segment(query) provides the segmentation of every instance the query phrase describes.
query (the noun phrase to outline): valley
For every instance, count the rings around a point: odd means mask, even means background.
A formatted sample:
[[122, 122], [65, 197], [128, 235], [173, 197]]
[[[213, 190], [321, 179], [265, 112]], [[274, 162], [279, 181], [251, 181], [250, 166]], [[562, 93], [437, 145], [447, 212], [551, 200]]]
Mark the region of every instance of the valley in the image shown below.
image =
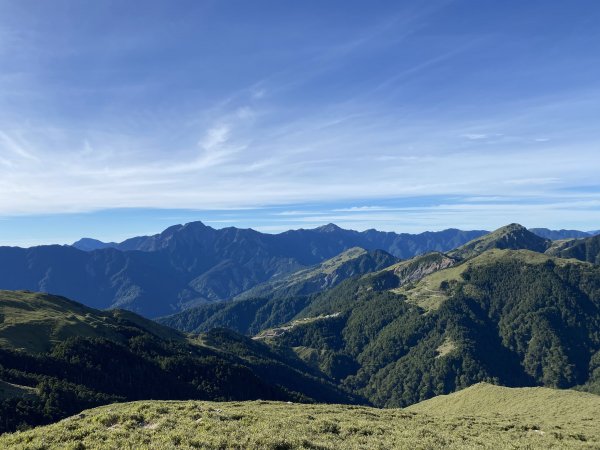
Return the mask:
[[[425, 252], [404, 260], [383, 251], [353, 247], [311, 266], [278, 274], [233, 298], [205, 303], [152, 321], [126, 309], [99, 310], [60, 296], [26, 291], [0, 291], [0, 425], [3, 432], [47, 424], [75, 415], [48, 428], [56, 445], [67, 445], [73, 435], [85, 434], [84, 445], [103, 447], [97, 440], [103, 433], [137, 446], [173, 445], [191, 441], [205, 448], [218, 448], [241, 432], [246, 446], [272, 448], [336, 448], [341, 439], [357, 448], [413, 445], [459, 447], [462, 441], [484, 449], [488, 440], [509, 448], [512, 441], [529, 448], [594, 447], [597, 438], [582, 415], [600, 396], [600, 267], [596, 264], [598, 236], [550, 242], [515, 223], [446, 251]], [[309, 414], [315, 421], [339, 424], [334, 432], [294, 422], [297, 414]], [[37, 428], [25, 433], [1, 437], [17, 447], [36, 442]], [[292, 423], [296, 434], [282, 436], [270, 431], [274, 418]], [[180, 426], [171, 418], [184, 410], [200, 425]], [[88, 431], [93, 423], [107, 424], [107, 431]], [[369, 417], [369, 433], [361, 429], [361, 416]], [[534, 420], [538, 404], [548, 415]], [[133, 255], [151, 253], [156, 250], [133, 250]], [[225, 416], [240, 417], [229, 424]]]

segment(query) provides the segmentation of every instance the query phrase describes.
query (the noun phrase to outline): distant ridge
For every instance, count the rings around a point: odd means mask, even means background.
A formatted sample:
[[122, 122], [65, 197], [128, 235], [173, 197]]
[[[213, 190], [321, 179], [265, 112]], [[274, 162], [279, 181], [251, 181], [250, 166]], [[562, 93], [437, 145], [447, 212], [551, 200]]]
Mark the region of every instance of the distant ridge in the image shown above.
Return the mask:
[[254, 230], [231, 227], [215, 229], [200, 222], [193, 222], [182, 225], [174, 225], [155, 235], [134, 237], [119, 243], [104, 243], [87, 237], [72, 246], [51, 245], [28, 248], [0, 247], [0, 289], [24, 289], [47, 292], [75, 299], [95, 308], [123, 308], [151, 317], [165, 316], [202, 304], [229, 300], [261, 284], [322, 262], [354, 247], [362, 248], [367, 251], [382, 250], [401, 260], [431, 252], [449, 253], [455, 259], [469, 258], [489, 248], [527, 249], [543, 253], [550, 245], [550, 241], [534, 234], [519, 225], [514, 224], [491, 233], [483, 230], [465, 231], [454, 229], [416, 234], [377, 231], [372, 229], [360, 232], [329, 224], [313, 229], [292, 230], [277, 234], [262, 233]]
[[560, 242], [548, 249], [547, 253], [556, 256], [564, 258], [573, 258], [597, 264], [600, 264], [600, 235], [596, 235], [591, 237]]
[[588, 232], [576, 230], [567, 230], [563, 229], [559, 230], [553, 230], [545, 228], [530, 228], [529, 231], [543, 238], [553, 240], [557, 240], [589, 237], [593, 235], [593, 232]]
[[[86, 251], [90, 251], [107, 248], [116, 248], [123, 251], [134, 250], [142, 250], [149, 251], [156, 248], [157, 243], [166, 232], [174, 232], [180, 230], [185, 225], [176, 225], [157, 235], [149, 236], [139, 236], [128, 239], [120, 243], [112, 242], [104, 242], [93, 238], [85, 237], [73, 243], [72, 246], [80, 250]], [[543, 238], [555, 240], [590, 237], [595, 235], [600, 234], [600, 230], [589, 231], [571, 230], [554, 230], [546, 228], [529, 228], [529, 231]], [[351, 231], [353, 230], [346, 230], [332, 223], [330, 223], [311, 230], [320, 233], [330, 233]], [[441, 232], [427, 232], [411, 235], [425, 237], [433, 233], [442, 233], [448, 231], [461, 231], [456, 229], [448, 229]], [[372, 236], [382, 232], [372, 229], [361, 232], [353, 232], [356, 233], [361, 233], [367, 236]], [[484, 230], [475, 230], [483, 235], [489, 232]], [[193, 222], [190, 224], [197, 224], [202, 222]], [[305, 231], [303, 230], [289, 230], [292, 231]], [[404, 235], [409, 236], [406, 232]]]
[[279, 242], [281, 246], [292, 247], [312, 253], [316, 250], [323, 252], [322, 247], [332, 248], [320, 260], [326, 259], [353, 247], [359, 247], [368, 250], [383, 250], [397, 257], [405, 259], [413, 256], [431, 251], [448, 251], [472, 239], [490, 233], [485, 230], [475, 230], [465, 231], [453, 228], [440, 231], [426, 231], [418, 234], [387, 232], [371, 229], [360, 232], [341, 228], [335, 224], [331, 223], [312, 229], [302, 229], [290, 230], [277, 234], [262, 233], [251, 229], [242, 229], [234, 227], [215, 229], [199, 221], [195, 221], [181, 225], [174, 225], [155, 235], [133, 237], [119, 243], [108, 243], [85, 237], [72, 245], [80, 250], [89, 251], [105, 248], [113, 248], [123, 251], [157, 251], [201, 240], [208, 240], [220, 235], [259, 236], [268, 241]]
[[[231, 227], [215, 229], [200, 222], [192, 222], [182, 225], [174, 225], [155, 235], [134, 237], [119, 243], [105, 243], [87, 238], [73, 246], [52, 245], [27, 248], [0, 247], [0, 266], [5, 268], [0, 274], [0, 289], [43, 291], [72, 298], [99, 309], [116, 308], [127, 309], [149, 317], [165, 316], [201, 304], [229, 300], [261, 283], [320, 263], [354, 247], [359, 247], [368, 251], [381, 250], [401, 259], [432, 251], [446, 252], [488, 232], [479, 230], [463, 231], [454, 229], [416, 234], [385, 232], [370, 230], [362, 232], [346, 230], [331, 224], [314, 229], [291, 230], [280, 234], [268, 234], [249, 229]], [[80, 248], [93, 248], [87, 252]]]
[[119, 244], [114, 242], [110, 242], [106, 243], [96, 239], [90, 238], [81, 238], [81, 239], [73, 243], [72, 246], [80, 250], [85, 251], [91, 251], [108, 248], [116, 248]]

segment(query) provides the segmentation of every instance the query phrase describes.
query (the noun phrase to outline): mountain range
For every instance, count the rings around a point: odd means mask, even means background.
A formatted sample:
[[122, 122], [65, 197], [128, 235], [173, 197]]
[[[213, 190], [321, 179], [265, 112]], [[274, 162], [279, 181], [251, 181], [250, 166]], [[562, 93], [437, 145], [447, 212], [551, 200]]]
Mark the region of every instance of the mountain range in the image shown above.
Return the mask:
[[578, 387], [600, 392], [600, 341], [597, 331], [600, 327], [600, 267], [594, 263], [600, 254], [597, 244], [600, 236], [555, 243], [534, 234], [518, 224], [512, 224], [472, 241], [446, 254], [434, 252], [396, 263], [380, 270], [347, 279], [330, 289], [304, 296], [282, 294], [198, 307], [158, 320], [164, 324], [187, 331], [200, 332], [216, 326], [225, 326], [278, 346], [290, 347], [299, 357], [337, 381], [345, 388], [379, 406], [404, 406], [438, 395], [461, 389], [477, 382], [486, 381], [511, 386]]
[[[428, 251], [442, 251], [462, 245], [464, 237], [455, 229], [448, 229], [441, 232], [426, 232], [418, 234], [381, 232], [373, 229], [360, 232], [343, 229], [331, 223], [312, 230], [291, 230], [283, 234], [306, 234], [301, 232], [308, 231], [331, 232], [336, 233], [345, 240], [355, 241], [356, 246], [368, 249], [384, 249], [400, 258], [407, 258]], [[164, 234], [170, 230], [176, 230], [186, 225], [176, 225], [157, 235], [132, 237], [120, 243], [112, 242], [105, 242], [91, 238], [82, 238], [71, 245], [79, 250], [88, 251], [109, 248], [114, 248], [125, 251], [132, 250], [139, 250], [148, 251], [164, 247]], [[589, 237], [600, 234], [600, 230], [589, 231], [569, 230], [554, 230], [546, 228], [530, 228], [529, 231], [541, 237], [552, 240], [572, 239]], [[465, 232], [470, 240], [489, 231], [479, 230]], [[438, 235], [443, 239], [438, 242]], [[450, 235], [457, 234], [454, 238]]]
[[[290, 232], [298, 247], [294, 257], [276, 252], [279, 235], [264, 241], [261, 233], [238, 229], [215, 230], [198, 223], [169, 229], [163, 237], [137, 238], [137, 250], [102, 249], [85, 252], [72, 247], [3, 248], [7, 272], [19, 277], [45, 265], [48, 283], [58, 275], [80, 289], [100, 274], [119, 283], [119, 272], [145, 283], [144, 288], [165, 295], [185, 281], [186, 269], [212, 271], [210, 257], [247, 258], [245, 264], [277, 272], [228, 298], [202, 302], [153, 321], [123, 309], [98, 310], [60, 296], [26, 291], [0, 291], [0, 432], [51, 422], [89, 407], [130, 400], [161, 399], [241, 400], [266, 399], [299, 402], [329, 402], [403, 408], [484, 382], [511, 387], [574, 389], [600, 394], [600, 236], [557, 240], [546, 239], [515, 223], [489, 233], [476, 233], [473, 239], [455, 248], [422, 252], [404, 260], [384, 250], [359, 248], [346, 236], [364, 235], [331, 227]], [[450, 409], [446, 402], [432, 401], [433, 408]], [[73, 259], [56, 261], [55, 249]], [[468, 394], [464, 402], [482, 402]], [[308, 250], [300, 242], [314, 244]], [[495, 397], [506, 394], [492, 390]]]
[[[119, 243], [83, 239], [70, 246], [49, 245], [28, 248], [0, 247], [0, 289], [24, 289], [51, 293], [75, 299], [94, 308], [123, 308], [151, 317], [164, 316], [199, 305], [258, 295], [265, 283], [275, 283], [280, 277], [313, 267], [352, 248], [386, 252], [392, 257], [406, 259], [432, 251], [447, 252], [489, 232], [481, 230], [465, 231], [454, 229], [416, 234], [385, 232], [370, 230], [360, 232], [344, 229], [332, 224], [313, 229], [292, 230], [278, 234], [261, 233], [250, 229], [226, 228], [217, 230], [200, 222], [193, 222], [183, 225], [175, 225], [156, 235], [134, 237]], [[538, 234], [551, 237], [582, 236], [584, 232], [558, 231], [535, 229]], [[364, 266], [362, 270], [371, 270]]]
[[454, 229], [410, 235], [370, 230], [363, 232], [342, 229], [332, 224], [311, 230], [293, 230], [278, 234], [267, 234], [248, 229], [226, 228], [217, 230], [198, 221], [183, 225], [172, 226], [158, 235], [137, 237], [109, 247], [84, 251], [74, 246], [51, 245], [28, 248], [0, 247], [0, 289], [43, 291], [68, 297], [95, 308], [121, 308], [131, 310], [148, 317], [164, 316], [198, 304], [228, 300], [266, 281], [318, 264], [351, 248], [359, 247], [369, 250], [383, 250], [398, 258], [406, 258], [432, 250], [447, 251], [485, 233], [484, 231], [463, 231]]

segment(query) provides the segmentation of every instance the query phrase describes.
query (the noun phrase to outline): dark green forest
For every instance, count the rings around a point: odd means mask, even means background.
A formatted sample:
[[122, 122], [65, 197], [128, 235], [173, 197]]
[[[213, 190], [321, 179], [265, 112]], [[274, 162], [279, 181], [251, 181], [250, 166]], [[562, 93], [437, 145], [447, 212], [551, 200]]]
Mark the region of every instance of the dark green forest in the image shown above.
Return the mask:
[[487, 381], [509, 386], [527, 386], [540, 385], [559, 388], [581, 387], [598, 393], [598, 365], [600, 345], [600, 268], [581, 264], [556, 265], [550, 258], [543, 264], [528, 264], [519, 259], [506, 258], [490, 264], [470, 268], [462, 273], [462, 280], [454, 285], [450, 296], [437, 310], [428, 312], [407, 302], [404, 296], [390, 292], [363, 289], [364, 280], [352, 280], [316, 299], [302, 315], [341, 313], [335, 318], [320, 320], [296, 326], [275, 340], [290, 347], [316, 350], [318, 367], [346, 386], [380, 406], [405, 406], [436, 395], [448, 393], [481, 381]]
[[[287, 354], [225, 329], [216, 329], [190, 340], [166, 339], [130, 320], [135, 315], [127, 314], [124, 319], [117, 314], [111, 322], [110, 338], [72, 336], [55, 344], [46, 353], [4, 348], [0, 348], [0, 380], [24, 388], [33, 388], [30, 395], [0, 397], [0, 431], [4, 432], [52, 422], [91, 407], [109, 403], [146, 399], [244, 400], [257, 399], [347, 403], [361, 402], [359, 398], [337, 388], [321, 373], [309, 367], [293, 354]], [[69, 317], [70, 311], [64, 308], [64, 315]]]

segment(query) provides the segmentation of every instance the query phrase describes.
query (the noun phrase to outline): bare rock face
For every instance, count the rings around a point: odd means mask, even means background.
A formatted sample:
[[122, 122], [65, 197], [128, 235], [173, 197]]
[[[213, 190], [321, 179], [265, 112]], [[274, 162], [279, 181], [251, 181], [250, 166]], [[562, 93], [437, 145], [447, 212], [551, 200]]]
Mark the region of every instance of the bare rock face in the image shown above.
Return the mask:
[[394, 269], [394, 274], [399, 278], [399, 287], [407, 283], [417, 281], [432, 273], [452, 266], [456, 264], [458, 261], [441, 253], [430, 253], [419, 257], [418, 257], [400, 264]]

